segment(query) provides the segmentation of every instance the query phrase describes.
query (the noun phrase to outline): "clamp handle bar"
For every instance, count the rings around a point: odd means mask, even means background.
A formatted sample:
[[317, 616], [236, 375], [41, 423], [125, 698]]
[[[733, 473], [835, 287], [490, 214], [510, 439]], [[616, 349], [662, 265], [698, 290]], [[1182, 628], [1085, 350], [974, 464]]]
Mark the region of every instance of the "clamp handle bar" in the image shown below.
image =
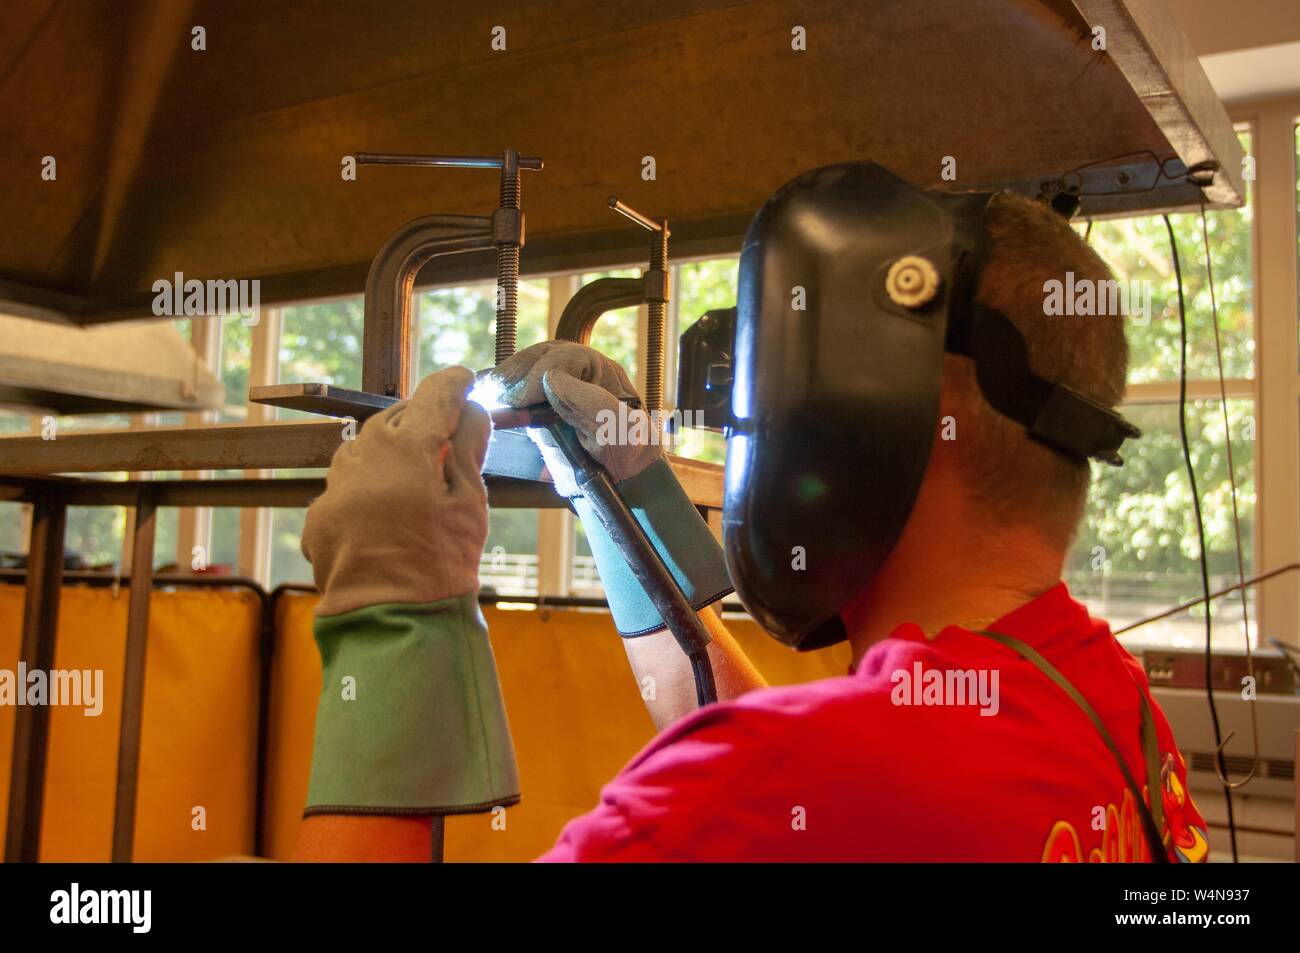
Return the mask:
[[624, 203], [615, 196], [610, 196], [608, 200], [609, 207], [620, 213], [630, 220], [648, 230], [654, 232], [662, 231], [667, 232], [667, 221], [657, 221], [637, 211]]
[[[466, 156], [376, 153], [359, 152], [352, 155], [357, 164], [486, 169], [503, 169], [505, 162], [504, 156]], [[540, 171], [545, 166], [541, 157], [527, 157], [519, 156], [518, 161], [518, 169]]]

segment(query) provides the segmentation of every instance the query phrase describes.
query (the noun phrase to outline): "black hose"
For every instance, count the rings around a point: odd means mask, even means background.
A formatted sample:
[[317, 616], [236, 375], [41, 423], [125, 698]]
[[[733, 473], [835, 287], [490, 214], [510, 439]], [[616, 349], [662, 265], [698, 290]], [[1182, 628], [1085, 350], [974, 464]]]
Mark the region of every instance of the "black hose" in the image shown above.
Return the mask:
[[[1221, 728], [1212, 686], [1212, 625], [1206, 540], [1199, 496], [1186, 428], [1187, 378], [1187, 326], [1182, 276], [1177, 244], [1168, 214], [1162, 216], [1167, 228], [1176, 279], [1180, 321], [1180, 364], [1179, 425], [1183, 456], [1189, 481], [1198, 536], [1200, 570], [1205, 608], [1205, 649], [1204, 653], [1205, 687], [1216, 747], [1216, 757], [1222, 779], [1228, 776], [1223, 750]], [[1231, 787], [1223, 785], [1233, 862], [1239, 862]], [[1151, 797], [1157, 797], [1159, 792], [1152, 792]]]

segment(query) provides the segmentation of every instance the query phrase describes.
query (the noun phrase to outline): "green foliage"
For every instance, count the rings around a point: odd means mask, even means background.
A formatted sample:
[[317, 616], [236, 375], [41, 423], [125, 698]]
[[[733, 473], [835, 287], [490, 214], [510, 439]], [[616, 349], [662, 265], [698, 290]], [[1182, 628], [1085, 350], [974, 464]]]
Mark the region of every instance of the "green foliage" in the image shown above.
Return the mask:
[[239, 564], [239, 548], [241, 517], [242, 511], [237, 508], [213, 508], [211, 518], [211, 549], [208, 555], [209, 566], [225, 565], [235, 571]]
[[324, 382], [358, 390], [361, 385], [361, 363], [364, 303], [362, 298], [356, 297], [287, 308], [282, 312], [279, 360], [279, 380], [286, 382]]
[[[1177, 379], [1180, 359], [1180, 323], [1176, 281], [1167, 230], [1160, 216], [1095, 223], [1089, 240], [1120, 281], [1151, 282], [1152, 312], [1147, 326], [1130, 317], [1127, 329], [1130, 352], [1129, 383]], [[1206, 213], [1225, 376], [1229, 378], [1254, 377], [1253, 285], [1251, 255], [1251, 208]], [[1218, 370], [1203, 233], [1199, 214], [1171, 215], [1181, 265], [1188, 322], [1188, 378], [1217, 378]]]
[[498, 546], [502, 547], [506, 553], [515, 554], [535, 553], [537, 551], [538, 519], [539, 511], [535, 509], [492, 509], [489, 513], [489, 531], [485, 547], [489, 551]]
[[[458, 364], [477, 370], [489, 368], [495, 363], [495, 335], [496, 331], [495, 284], [482, 284], [464, 288], [440, 289], [421, 293], [418, 297], [418, 378], [440, 369]], [[546, 280], [520, 281], [518, 298], [516, 347], [522, 349], [546, 339], [549, 285]]]
[[232, 315], [222, 319], [222, 351], [221, 376], [226, 388], [225, 405], [219, 415], [221, 422], [244, 422], [247, 418], [247, 399], [251, 361], [252, 328], [245, 325], [239, 316]]
[[[1189, 598], [1199, 593], [1199, 552], [1192, 498], [1182, 454], [1176, 403], [1128, 408], [1127, 415], [1143, 432], [1143, 437], [1125, 446], [1125, 465], [1119, 469], [1095, 463], [1086, 517], [1067, 564], [1066, 578], [1079, 593], [1094, 594], [1105, 588], [1151, 586], [1172, 600]], [[1200, 496], [1210, 573], [1225, 578], [1236, 575], [1236, 549], [1221, 402], [1199, 401], [1187, 405], [1188, 438]], [[1228, 414], [1246, 573], [1253, 571], [1252, 546], [1256, 497], [1253, 406], [1250, 401], [1228, 401]]]
[[[65, 534], [65, 551], [69, 554], [76, 553], [90, 566], [121, 565], [122, 545], [124, 536], [126, 510], [120, 507], [99, 507], [69, 506], [67, 512], [67, 526]], [[171, 556], [164, 554], [163, 558], [170, 563]], [[155, 559], [159, 556], [156, 546]]]
[[[729, 257], [684, 263], [680, 266], [677, 286], [674, 292], [678, 296], [679, 334], [687, 329], [709, 310], [733, 307], [736, 301], [738, 259]], [[695, 428], [682, 428], [672, 452], [684, 457], [719, 464], [724, 463], [726, 440], [722, 434]]]
[[[1207, 211], [1204, 230], [1199, 212], [1170, 215], [1182, 271], [1188, 330], [1188, 378], [1216, 378], [1219, 372], [1206, 259], [1207, 235], [1213, 275], [1224, 373], [1228, 379], [1254, 377], [1254, 332], [1252, 251], [1253, 187], [1247, 182], [1247, 204], [1238, 210]], [[1130, 320], [1127, 335], [1130, 347], [1130, 384], [1178, 379], [1180, 356], [1180, 323], [1176, 279], [1168, 233], [1161, 215], [1094, 222], [1088, 241], [1121, 281], [1150, 281], [1153, 289], [1151, 322], [1146, 327]], [[1242, 148], [1249, 154], [1252, 142], [1248, 130], [1237, 133]]]
[[16, 553], [25, 552], [27, 548], [27, 541], [23, 536], [22, 503], [0, 502], [0, 552]]
[[277, 508], [272, 511], [271, 524], [272, 546], [271, 569], [271, 586], [275, 587], [285, 582], [311, 583], [313, 579], [311, 566], [302, 554], [300, 547], [301, 536], [306, 514], [306, 508]]
[[683, 263], [680, 267], [677, 286], [674, 290], [679, 302], [679, 331], [686, 330], [707, 311], [735, 307], [737, 294], [738, 259], [733, 257]]

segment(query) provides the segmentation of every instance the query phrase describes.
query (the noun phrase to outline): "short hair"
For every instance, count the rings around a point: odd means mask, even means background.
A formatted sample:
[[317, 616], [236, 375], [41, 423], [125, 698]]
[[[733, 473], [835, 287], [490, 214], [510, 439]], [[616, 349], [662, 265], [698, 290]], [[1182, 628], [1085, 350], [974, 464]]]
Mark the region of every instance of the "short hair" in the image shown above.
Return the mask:
[[[1126, 384], [1128, 353], [1122, 315], [1048, 315], [1045, 306], [1045, 283], [1053, 279], [1064, 284], [1069, 271], [1078, 279], [1111, 280], [1110, 270], [1064, 218], [1042, 203], [1000, 192], [989, 203], [983, 216], [989, 243], [976, 297], [979, 302], [1006, 315], [1025, 338], [1031, 370], [1046, 379], [1062, 383], [1111, 408], [1122, 400]], [[956, 410], [956, 459], [971, 499], [1002, 521], [1037, 525], [1049, 541], [1067, 548], [1083, 512], [1090, 475], [1089, 464], [1069, 458], [1030, 438], [1024, 426], [998, 413], [986, 402], [977, 384], [973, 360], [946, 354], [942, 388]]]

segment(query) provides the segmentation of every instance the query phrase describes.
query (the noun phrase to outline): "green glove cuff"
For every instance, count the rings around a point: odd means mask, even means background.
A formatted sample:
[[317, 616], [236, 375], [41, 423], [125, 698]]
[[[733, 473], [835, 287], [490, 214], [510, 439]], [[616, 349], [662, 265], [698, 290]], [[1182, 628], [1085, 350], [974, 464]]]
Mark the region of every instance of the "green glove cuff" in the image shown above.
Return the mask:
[[[639, 473], [617, 484], [617, 488], [694, 608], [698, 610], [734, 591], [728, 576], [721, 547], [675, 477], [666, 459], [661, 458]], [[586, 499], [580, 496], [571, 499], [584, 527], [618, 632], [625, 637], [636, 637], [660, 631], [666, 624], [633, 574], [626, 559], [605, 530]]]
[[482, 812], [519, 802], [519, 786], [513, 748], [485, 622], [474, 594], [427, 603], [375, 605], [315, 620], [315, 636], [322, 655], [324, 677], [315, 730], [315, 747], [305, 816], [316, 814], [438, 815]]

